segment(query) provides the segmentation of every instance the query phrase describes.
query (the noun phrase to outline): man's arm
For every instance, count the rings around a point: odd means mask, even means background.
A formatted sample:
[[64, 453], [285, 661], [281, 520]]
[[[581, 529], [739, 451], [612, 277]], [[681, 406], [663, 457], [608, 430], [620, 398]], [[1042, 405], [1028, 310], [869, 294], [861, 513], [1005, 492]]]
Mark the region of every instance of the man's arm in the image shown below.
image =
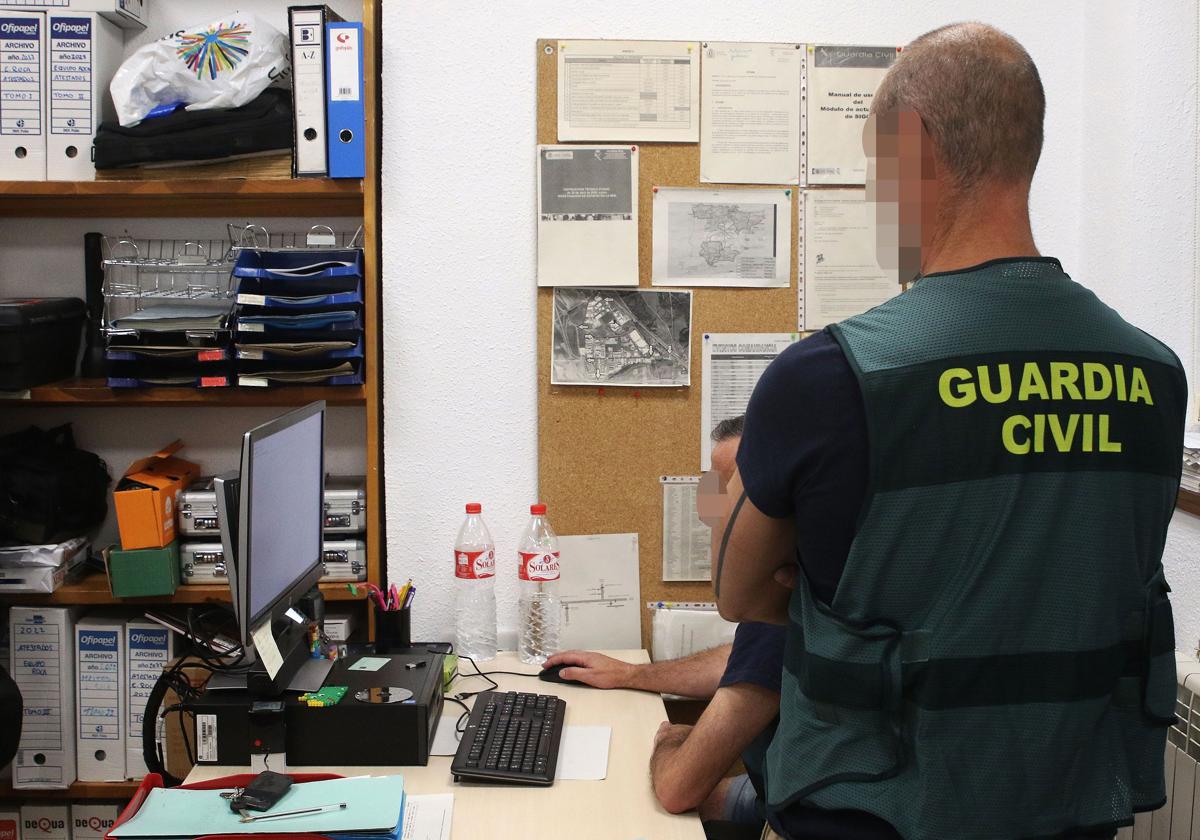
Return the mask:
[[749, 743], [762, 732], [779, 712], [779, 693], [751, 683], [739, 683], [720, 688], [694, 727], [664, 725], [660, 727], [650, 765], [652, 786], [659, 803], [671, 813], [681, 813], [698, 807], [721, 780]]
[[574, 650], [557, 653], [546, 660], [544, 668], [559, 664], [570, 665], [560, 672], [561, 678], [577, 680], [598, 688], [628, 688], [705, 699], [713, 696], [724, 673], [731, 648], [730, 643], [683, 658], [642, 664], [631, 664], [594, 652]]
[[794, 520], [769, 517], [758, 509], [745, 493], [739, 472], [735, 471], [727, 488], [732, 507], [729, 514], [717, 532], [722, 535], [716, 549], [714, 587], [719, 611], [722, 617], [731, 621], [756, 621], [778, 624], [787, 624], [787, 606], [791, 590], [777, 582], [776, 573], [782, 579], [795, 566]]

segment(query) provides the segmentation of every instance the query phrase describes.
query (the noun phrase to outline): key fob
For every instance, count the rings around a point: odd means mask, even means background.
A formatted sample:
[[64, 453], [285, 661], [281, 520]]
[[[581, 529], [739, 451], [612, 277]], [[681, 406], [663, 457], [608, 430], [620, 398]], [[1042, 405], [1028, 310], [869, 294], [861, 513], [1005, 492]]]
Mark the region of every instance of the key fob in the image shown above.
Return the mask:
[[277, 803], [288, 791], [292, 785], [292, 779], [288, 776], [270, 771], [263, 771], [250, 782], [241, 793], [230, 800], [230, 810], [237, 813], [244, 810], [255, 811], [267, 811]]

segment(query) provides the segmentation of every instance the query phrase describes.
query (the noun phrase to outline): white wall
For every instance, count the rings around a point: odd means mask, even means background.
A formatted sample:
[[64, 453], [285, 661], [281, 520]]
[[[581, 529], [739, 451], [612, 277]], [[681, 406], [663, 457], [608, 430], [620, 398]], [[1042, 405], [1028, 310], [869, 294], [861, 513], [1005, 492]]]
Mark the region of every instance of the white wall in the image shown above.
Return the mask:
[[[539, 37], [766, 40], [903, 43], [936, 26], [961, 19], [982, 19], [1015, 35], [1039, 65], [1048, 98], [1047, 140], [1033, 194], [1034, 227], [1042, 253], [1058, 256], [1072, 276], [1095, 289], [1136, 323], [1166, 339], [1191, 369], [1194, 350], [1194, 227], [1196, 27], [1194, 2], [1071, 2], [950, 0], [780, 3], [776, 0], [615, 2], [496, 3], [469, 1], [431, 5], [418, 15], [406, 3], [384, 5], [384, 246], [387, 468], [389, 567], [393, 577], [412, 577], [423, 586], [414, 622], [418, 635], [445, 635], [452, 630], [451, 547], [465, 500], [482, 501], [501, 556], [499, 620], [502, 630], [515, 627], [514, 545], [537, 489], [536, 389], [535, 302], [534, 184], [535, 102], [535, 40]], [[1200, 523], [1177, 522], [1167, 552], [1168, 572], [1176, 589], [1182, 648], [1200, 638], [1200, 577], [1191, 558], [1200, 554]]]
[[[1089, 3], [1085, 26], [1086, 107], [1079, 157], [1086, 162], [1081, 179], [1084, 213], [1078, 218], [1081, 258], [1078, 277], [1131, 321], [1170, 344], [1187, 368], [1192, 389], [1196, 388], [1197, 267], [1196, 262], [1197, 132], [1197, 5], [1193, 2]], [[1200, 517], [1176, 512], [1163, 561], [1172, 587], [1178, 649], [1194, 653], [1200, 638]], [[1198, 400], [1192, 395], [1190, 417], [1197, 416]]]

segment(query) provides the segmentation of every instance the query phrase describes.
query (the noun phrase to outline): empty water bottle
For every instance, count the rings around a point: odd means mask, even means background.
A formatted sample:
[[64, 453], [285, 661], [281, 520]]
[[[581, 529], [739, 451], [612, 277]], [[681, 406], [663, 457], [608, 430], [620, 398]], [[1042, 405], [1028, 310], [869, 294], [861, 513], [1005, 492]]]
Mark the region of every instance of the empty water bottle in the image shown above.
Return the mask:
[[495, 562], [495, 547], [491, 536], [481, 517], [481, 504], [469, 502], [466, 506], [466, 518], [458, 533], [455, 545], [456, 609], [456, 652], [478, 661], [490, 660], [496, 656], [496, 604], [494, 586]]
[[560, 604], [557, 591], [559, 576], [559, 550], [557, 537], [546, 519], [546, 505], [536, 504], [530, 508], [531, 518], [520, 540], [518, 548], [519, 570], [519, 655], [522, 662], [539, 665], [559, 649]]

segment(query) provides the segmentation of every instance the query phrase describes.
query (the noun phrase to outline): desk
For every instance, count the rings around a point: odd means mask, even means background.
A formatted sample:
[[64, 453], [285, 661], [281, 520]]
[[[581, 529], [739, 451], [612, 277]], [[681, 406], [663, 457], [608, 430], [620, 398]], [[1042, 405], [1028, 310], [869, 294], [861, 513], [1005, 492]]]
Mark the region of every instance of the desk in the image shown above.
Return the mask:
[[[431, 756], [427, 767], [374, 767], [288, 768], [297, 772], [325, 771], [343, 774], [403, 774], [406, 791], [413, 794], [450, 793], [454, 795], [452, 840], [483, 838], [531, 840], [568, 837], [572, 840], [704, 840], [703, 830], [696, 814], [670, 815], [654, 799], [649, 782], [648, 769], [654, 734], [667, 715], [661, 698], [656, 694], [626, 690], [605, 690], [544, 682], [516, 676], [496, 675], [500, 689], [556, 694], [568, 703], [564, 725], [607, 725], [612, 727], [607, 778], [600, 781], [558, 781], [549, 788], [453, 783], [450, 776], [451, 757]], [[520, 663], [514, 652], [502, 652], [492, 662], [480, 664], [484, 671], [503, 670], [537, 674], [538, 668]], [[195, 767], [185, 781], [193, 782], [249, 771], [248, 767]], [[609, 651], [610, 655], [628, 662], [648, 662], [645, 650]], [[459, 677], [453, 688], [470, 691], [488, 688], [484, 679]], [[462, 710], [449, 702], [439, 726], [453, 726]], [[470, 672], [470, 663], [461, 663]]]

